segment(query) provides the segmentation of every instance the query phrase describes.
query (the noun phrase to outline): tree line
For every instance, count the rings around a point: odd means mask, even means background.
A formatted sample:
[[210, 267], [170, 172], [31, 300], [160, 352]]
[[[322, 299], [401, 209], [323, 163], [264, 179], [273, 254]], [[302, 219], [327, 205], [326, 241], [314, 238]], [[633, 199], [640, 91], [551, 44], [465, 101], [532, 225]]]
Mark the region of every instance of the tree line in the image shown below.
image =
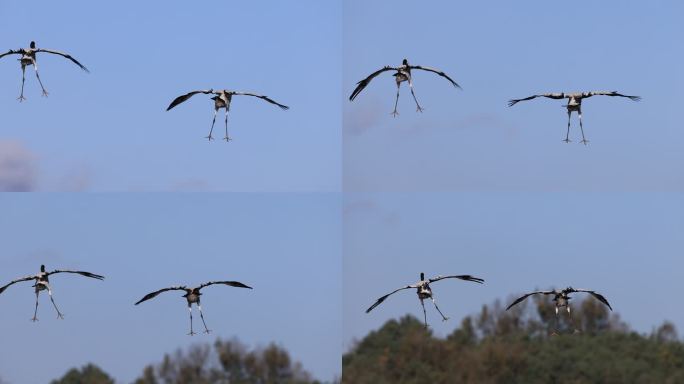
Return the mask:
[[553, 304], [542, 298], [536, 298], [506, 311], [498, 301], [490, 305], [484, 305], [478, 314], [465, 317], [458, 328], [444, 338], [438, 338], [415, 317], [408, 315], [398, 320], [391, 320], [356, 343], [343, 357], [343, 383], [355, 384], [414, 383], [522, 384], [551, 383], [595, 384], [656, 383], [669, 384], [684, 383], [684, 344], [679, 339], [673, 323], [665, 322], [648, 334], [641, 334], [634, 331], [614, 313], [591, 297], [572, 306], [572, 317], [561, 311], [557, 324]]
[[[215, 343], [190, 346], [186, 351], [178, 350], [172, 354], [166, 354], [160, 363], [147, 365], [141, 374], [133, 383], [138, 384], [303, 384], [321, 384], [297, 362], [293, 361], [286, 349], [273, 344], [264, 348], [251, 350], [237, 340], [224, 340], [218, 339]], [[50, 384], [114, 384], [116, 380], [101, 368], [93, 364], [88, 364], [82, 367], [69, 369], [61, 378], [53, 380]]]

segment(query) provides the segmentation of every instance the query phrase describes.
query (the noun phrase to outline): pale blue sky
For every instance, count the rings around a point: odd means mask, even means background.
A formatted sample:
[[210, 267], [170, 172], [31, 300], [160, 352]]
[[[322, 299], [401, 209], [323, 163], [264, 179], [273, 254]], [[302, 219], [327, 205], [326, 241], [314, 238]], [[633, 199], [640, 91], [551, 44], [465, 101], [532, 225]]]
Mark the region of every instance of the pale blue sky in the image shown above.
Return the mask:
[[422, 309], [414, 291], [403, 291], [392, 296], [368, 315], [364, 312], [377, 298], [395, 289], [418, 281], [420, 271], [431, 277], [450, 274], [471, 274], [485, 279], [484, 285], [455, 280], [440, 281], [432, 286], [438, 304], [450, 321], [443, 323], [431, 303], [426, 302], [428, 321], [436, 335], [445, 336], [458, 327], [463, 316], [477, 313], [483, 305], [501, 299], [503, 304], [515, 296], [536, 289], [570, 286], [595, 290], [605, 295], [621, 318], [639, 332], [649, 332], [665, 320], [673, 321], [680, 331], [684, 329], [684, 310], [671, 302], [684, 287], [680, 274], [682, 267], [681, 251], [684, 247], [684, 193], [478, 193], [462, 192], [458, 193], [362, 193], [346, 195], [344, 207], [344, 247], [343, 278], [344, 348], [346, 352], [358, 340], [390, 319], [411, 314], [422, 320]]
[[[397, 65], [406, 57], [411, 63], [441, 68], [463, 86], [463, 91], [454, 89], [446, 80], [427, 72], [414, 72], [415, 92], [426, 112], [419, 114], [404, 84], [399, 102], [400, 117], [391, 118], [396, 88], [391, 75], [378, 76], [354, 102], [344, 102], [344, 187], [345, 191], [504, 190], [537, 191], [610, 191], [617, 190], [656, 191], [683, 190], [684, 132], [679, 112], [684, 79], [681, 68], [684, 57], [679, 42], [683, 32], [684, 3], [677, 1], [598, 1], [551, 2], [539, 0], [520, 2], [459, 2], [439, 0], [424, 6], [408, 0], [344, 1], [343, 48], [344, 53], [343, 94], [348, 97], [357, 82], [383, 65]], [[583, 103], [583, 123], [590, 146], [579, 145], [580, 132], [574, 115], [570, 144], [563, 143], [568, 118], [561, 100], [537, 99], [508, 108], [507, 100], [541, 93], [612, 89], [644, 97], [639, 104], [623, 98], [593, 97]]]
[[[4, 194], [0, 202], [0, 231], [4, 240], [0, 245], [0, 284], [37, 272], [42, 262], [50, 269], [80, 269], [106, 275], [104, 282], [78, 276], [54, 275], [51, 279], [55, 301], [65, 315], [65, 320], [58, 320], [46, 294], [41, 294], [38, 323], [31, 323], [35, 299], [31, 283], [15, 284], [0, 296], [0, 341], [0, 377], [12, 383], [45, 383], [72, 368], [92, 361], [126, 384], [141, 373], [145, 364], [161, 361], [163, 354], [201, 342], [212, 343], [216, 337], [237, 338], [252, 348], [277, 342], [319, 379], [330, 380], [341, 373], [341, 202], [338, 194]], [[174, 285], [195, 285], [218, 279], [237, 280], [252, 286], [253, 291], [221, 286], [213, 286], [203, 289], [202, 306], [211, 335], [188, 336], [188, 309], [181, 292], [168, 292], [138, 306], [132, 305], [148, 292]], [[195, 326], [201, 330], [201, 320], [195, 316]]]
[[[3, 117], [0, 144], [11, 142], [13, 158], [20, 164], [28, 163], [21, 174], [28, 189], [44, 191], [86, 190], [105, 191], [335, 191], [341, 188], [340, 97], [341, 49], [341, 3], [335, 1], [255, 2], [105, 2], [72, 1], [66, 2], [9, 0], [0, 2], [2, 52], [27, 46], [32, 39], [41, 47], [69, 52], [92, 71], [88, 75], [64, 58], [45, 54], [38, 56], [41, 77], [51, 97], [40, 97], [40, 88], [30, 67], [27, 73], [26, 102], [17, 103], [22, 73], [15, 57], [0, 58], [0, 111]], [[165, 109], [176, 96], [197, 89], [208, 88], [250, 91], [263, 94], [291, 107], [288, 112], [252, 97], [235, 97], [229, 116], [229, 129], [233, 142], [223, 143], [223, 115], [217, 118], [214, 143], [206, 141], [213, 113], [213, 101], [202, 94], [166, 113]]]

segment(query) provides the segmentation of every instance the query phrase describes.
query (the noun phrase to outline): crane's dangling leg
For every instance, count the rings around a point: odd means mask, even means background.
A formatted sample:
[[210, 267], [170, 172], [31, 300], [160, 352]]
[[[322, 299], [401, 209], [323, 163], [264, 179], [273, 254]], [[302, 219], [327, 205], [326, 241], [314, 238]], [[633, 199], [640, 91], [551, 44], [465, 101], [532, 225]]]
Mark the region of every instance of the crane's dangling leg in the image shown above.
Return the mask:
[[36, 75], [42, 90], [42, 96], [47, 97], [48, 95], [48, 93], [44, 87], [40, 78], [39, 73], [37, 67], [37, 65], [34, 61], [33, 67], [34, 65], [35, 73]]
[[551, 336], [555, 336], [559, 335], [557, 334], [559, 323], [559, 319], [558, 314], [559, 310], [557, 305], [555, 308], [555, 323], [554, 330], [551, 334]]
[[21, 102], [26, 99], [23, 95], [25, 80], [25, 65], [23, 64], [21, 65], [22, 69], [22, 81], [21, 90], [19, 98], [18, 97], [19, 102]]
[[395, 117], [399, 114], [397, 110], [398, 101], [400, 93], [400, 87], [401, 83], [399, 82], [397, 82], [397, 92], [396, 96], [394, 109], [392, 113], [393, 117]]
[[578, 111], [579, 117], [579, 123], [582, 135], [582, 139], [581, 143], [585, 144], [586, 146], [589, 141], [585, 139], [582, 122], [582, 115], [581, 111]]
[[443, 319], [443, 321], [447, 321], [449, 318], [444, 316], [444, 315], [441, 311], [437, 305], [435, 300], [434, 297], [431, 297], [431, 299], [437, 310], [439, 312]]
[[214, 126], [217, 113], [218, 110], [219, 109], [215, 108], [214, 114], [211, 127], [209, 134], [207, 137], [210, 142], [213, 138], [212, 137], [212, 134]]
[[212, 331], [208, 329], [204, 319], [203, 316], [202, 309], [200, 304], [198, 301], [198, 307], [203, 324], [205, 329], [205, 333], [208, 334]]
[[38, 321], [37, 315], [37, 311], [39, 302], [39, 292], [40, 291], [36, 290], [36, 301], [34, 313], [34, 317], [31, 320], [34, 322]]
[[569, 138], [569, 133], [571, 121], [571, 112], [572, 111], [568, 110], [568, 119], [566, 136], [565, 140], [562, 140], [567, 143], [571, 142], [571, 140]]
[[428, 326], [427, 324], [426, 311], [424, 306], [424, 302], [422, 298], [420, 300], [423, 310], [424, 314], [424, 326], [426, 330]]
[[48, 293], [50, 297], [50, 299], [54, 307], [57, 312], [57, 318], [60, 319], [64, 319], [63, 315], [59, 310], [57, 307], [52, 295], [51, 289], [48, 286]]
[[191, 336], [192, 336], [196, 334], [193, 330], [193, 323], [192, 312], [191, 303], [188, 303], [188, 307], [190, 316], [190, 333], [187, 334]]
[[228, 134], [228, 129], [227, 125], [228, 121], [228, 114], [230, 106], [230, 104], [229, 103], [226, 107], [225, 116], [225, 135], [224, 140], [227, 142], [231, 141], [231, 140]]
[[423, 109], [419, 104], [415, 95], [414, 90], [412, 84], [412, 82], [409, 78], [409, 85], [411, 93], [417, 106], [417, 112], [423, 112]]

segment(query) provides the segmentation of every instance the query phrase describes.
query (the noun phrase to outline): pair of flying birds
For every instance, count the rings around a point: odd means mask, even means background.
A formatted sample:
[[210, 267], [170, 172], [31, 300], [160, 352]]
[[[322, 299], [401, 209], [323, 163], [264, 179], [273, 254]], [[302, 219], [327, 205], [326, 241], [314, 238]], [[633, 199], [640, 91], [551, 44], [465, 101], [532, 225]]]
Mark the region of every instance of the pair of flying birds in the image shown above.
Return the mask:
[[[411, 94], [416, 104], [417, 112], [422, 112], [423, 108], [419, 104], [414, 91], [411, 70], [422, 70], [434, 73], [446, 79], [455, 87], [461, 89], [460, 85], [458, 84], [444, 72], [438, 69], [417, 65], [410, 65], [407, 59], [404, 59], [401, 65], [396, 67], [390, 66], [386, 66], [372, 73], [364, 79], [358, 82], [356, 87], [348, 99], [352, 101], [363, 91], [374, 78], [383, 73], [389, 71], [393, 71], [397, 88], [394, 109], [391, 114], [394, 116], [398, 116], [397, 106], [400, 93], [401, 83], [408, 82]], [[639, 101], [641, 97], [624, 95], [614, 91], [592, 91], [594, 92], [572, 93], [550, 93], [533, 95], [529, 97], [520, 99], [511, 99], [507, 105], [512, 106], [521, 101], [531, 100], [538, 97], [544, 97], [554, 99], [569, 99], [566, 105], [568, 116], [568, 125], [566, 137], [563, 141], [570, 142], [569, 138], [570, 120], [572, 112], [577, 112], [579, 117], [579, 122], [582, 135], [582, 144], [588, 144], [583, 132], [581, 106], [582, 100], [597, 95], [626, 97], [634, 101]]]
[[[221, 109], [225, 109], [225, 135], [224, 140], [229, 141], [227, 122], [232, 97], [237, 95], [252, 96], [262, 99], [285, 110], [289, 109], [288, 106], [278, 103], [266, 96], [248, 92], [242, 92], [227, 90], [220, 90], [216, 91], [210, 89], [190, 92], [174, 99], [168, 107], [167, 111], [173, 108], [177, 105], [187, 100], [194, 95], [199, 94], [213, 94], [214, 106], [214, 115], [208, 139], [212, 140], [212, 135], [217, 113]], [[43, 96], [48, 96], [48, 93], [44, 87], [39, 75], [36, 57], [37, 53], [48, 53], [62, 56], [70, 60], [77, 65], [84, 71], [89, 72], [87, 68], [69, 54], [49, 49], [37, 48], [35, 42], [31, 41], [29, 48], [22, 48], [14, 50], [10, 50], [6, 53], [0, 54], [0, 58], [10, 55], [20, 55], [19, 59], [22, 71], [22, 79], [21, 92], [18, 99], [20, 102], [26, 99], [24, 95], [25, 72], [26, 66], [33, 66], [37, 78], [41, 87]]]
[[[424, 324], [427, 329], [427, 319], [425, 307], [423, 301], [427, 299], [431, 300], [444, 321], [449, 320], [440, 310], [434, 298], [430, 284], [445, 279], [454, 278], [477, 283], [483, 284], [485, 280], [469, 275], [460, 275], [438, 276], [434, 278], [425, 279], [424, 273], [420, 273], [420, 280], [416, 283], [399, 288], [377, 299], [366, 311], [367, 314], [386, 300], [391, 295], [397, 292], [408, 289], [415, 289], [421, 304], [424, 314]], [[506, 310], [523, 301], [528, 297], [536, 294], [553, 295], [553, 300], [555, 307], [556, 316], [558, 316], [559, 308], [566, 307], [568, 314], [570, 314], [570, 307], [569, 302], [571, 293], [581, 292], [588, 293], [607, 306], [612, 310], [612, 308], [605, 297], [594, 291], [569, 287], [562, 290], [538, 291], [528, 293], [518, 298], [506, 308]]]
[[[51, 301], [57, 313], [58, 319], [63, 319], [63, 313], [60, 312], [52, 296], [52, 291], [49, 280], [49, 276], [60, 273], [68, 273], [77, 274], [94, 279], [103, 280], [104, 276], [85, 271], [69, 270], [56, 270], [48, 272], [43, 264], [41, 265], [40, 270], [37, 274], [31, 275], [16, 279], [1, 287], [0, 288], [0, 294], [4, 292], [8, 287], [16, 283], [27, 281], [34, 281], [34, 288], [36, 299], [34, 314], [32, 321], [37, 321], [38, 299], [41, 291], [47, 291]], [[183, 296], [186, 300], [190, 314], [190, 335], [197, 334], [193, 331], [192, 304], [196, 304], [199, 310], [202, 321], [205, 329], [205, 333], [211, 333], [206, 324], [203, 315], [200, 301], [201, 289], [211, 285], [220, 284], [234, 287], [251, 289], [253, 288], [237, 281], [212, 281], [200, 285], [196, 287], [176, 286], [161, 289], [147, 294], [134, 305], [136, 305], [153, 298], [162, 293], [168, 291], [177, 290], [186, 291]]]

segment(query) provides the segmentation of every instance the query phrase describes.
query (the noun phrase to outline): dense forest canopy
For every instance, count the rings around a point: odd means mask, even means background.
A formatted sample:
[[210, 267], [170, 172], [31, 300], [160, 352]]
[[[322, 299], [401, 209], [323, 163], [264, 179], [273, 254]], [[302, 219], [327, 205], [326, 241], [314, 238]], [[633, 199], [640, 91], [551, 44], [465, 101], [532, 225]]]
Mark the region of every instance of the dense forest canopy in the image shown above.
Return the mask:
[[[212, 345], [202, 344], [192, 346], [186, 352], [179, 350], [172, 354], [166, 354], [160, 363], [146, 366], [140, 376], [133, 384], [219, 384], [320, 384], [297, 362], [293, 361], [286, 350], [274, 344], [261, 348], [250, 350], [236, 339], [226, 341], [219, 339]], [[74, 367], [59, 379], [53, 380], [50, 384], [114, 384], [115, 380], [100, 368], [91, 363], [79, 369]]]
[[678, 338], [676, 328], [667, 321], [647, 335], [635, 333], [614, 313], [595, 299], [588, 298], [581, 302], [574, 302], [570, 319], [565, 311], [560, 312], [558, 325], [551, 301], [536, 297], [506, 311], [499, 302], [484, 306], [477, 315], [465, 317], [458, 328], [445, 338], [437, 338], [415, 317], [408, 315], [398, 320], [391, 320], [356, 343], [343, 358], [343, 383], [355, 384], [412, 383], [532, 384], [537, 383], [599, 383], [603, 384], [648, 383], [684, 383], [684, 345]]

